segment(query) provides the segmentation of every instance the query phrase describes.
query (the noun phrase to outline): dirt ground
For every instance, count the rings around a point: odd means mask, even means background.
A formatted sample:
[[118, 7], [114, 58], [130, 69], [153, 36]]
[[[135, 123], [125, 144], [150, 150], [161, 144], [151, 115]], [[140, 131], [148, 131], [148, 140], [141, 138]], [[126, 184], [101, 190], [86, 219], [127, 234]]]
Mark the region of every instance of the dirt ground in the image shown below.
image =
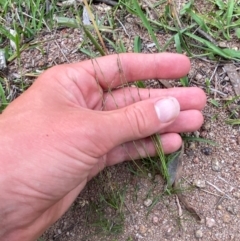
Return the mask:
[[[236, 96], [229, 78], [223, 68], [224, 62], [215, 62], [202, 58], [200, 59], [191, 59], [192, 68], [189, 74], [190, 85], [202, 88], [207, 92], [205, 79], [213, 77], [211, 83], [212, 90], [208, 95], [208, 103], [203, 112], [205, 120], [203, 127], [198, 131], [188, 135], [210, 139], [218, 145], [214, 146], [205, 143], [189, 142], [185, 147], [183, 159], [183, 177], [181, 183], [182, 192], [201, 217], [201, 221], [196, 221], [178, 202], [176, 195], [162, 195], [164, 188], [164, 182], [160, 174], [153, 175], [147, 172], [145, 176], [140, 176], [136, 166], [129, 163], [125, 163], [109, 168], [88, 183], [86, 187], [65, 215], [47, 231], [43, 235], [39, 240], [50, 241], [94, 241], [101, 240], [112, 241], [116, 240], [123, 241], [140, 240], [156, 241], [161, 240], [182, 241], [195, 240], [215, 241], [240, 240], [240, 165], [239, 161], [240, 145], [240, 125], [232, 126], [225, 123], [230, 114], [229, 109], [225, 107], [226, 99]], [[31, 82], [34, 78], [30, 77], [35, 70], [39, 71], [57, 64], [80, 61], [89, 58], [78, 50], [78, 46], [84, 39], [82, 30], [76, 29], [60, 28], [50, 33], [46, 31], [35, 37], [37, 41], [41, 42], [41, 49], [33, 48], [22, 53], [22, 73], [28, 76], [27, 81]], [[157, 51], [150, 40], [147, 32], [141, 26], [136, 18], [130, 15], [126, 15], [123, 22], [125, 29], [123, 30], [120, 24], [118, 35], [121, 36], [127, 48], [127, 52], [133, 52], [133, 37], [139, 35], [142, 40], [142, 52], [149, 53]], [[13, 80], [19, 75], [17, 63], [13, 61], [9, 67], [10, 71], [9, 76]], [[158, 32], [157, 37], [161, 46], [169, 38], [170, 34]], [[158, 88], [160, 84], [159, 79], [150, 80], [151, 87]], [[15, 98], [20, 89], [16, 84], [12, 91], [13, 98]], [[232, 41], [229, 45], [240, 48], [239, 42]], [[171, 86], [180, 86], [179, 81], [170, 81]], [[175, 51], [175, 47], [171, 44], [167, 51]], [[213, 99], [219, 104], [218, 108], [211, 103]], [[111, 47], [107, 45], [110, 54], [115, 52]], [[234, 63], [237, 71], [239, 70], [239, 63]], [[121, 202], [115, 200], [116, 196]], [[116, 203], [117, 208], [113, 208]]]

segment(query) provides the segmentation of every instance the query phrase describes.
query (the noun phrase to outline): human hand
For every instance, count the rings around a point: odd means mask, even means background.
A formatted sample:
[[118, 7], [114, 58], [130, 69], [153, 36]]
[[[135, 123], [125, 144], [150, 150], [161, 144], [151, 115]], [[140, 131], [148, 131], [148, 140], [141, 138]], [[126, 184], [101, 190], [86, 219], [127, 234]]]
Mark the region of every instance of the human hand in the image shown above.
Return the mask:
[[155, 155], [155, 149], [149, 136], [155, 133], [161, 133], [161, 139], [165, 153], [176, 151], [181, 145], [181, 137], [176, 133], [193, 131], [199, 128], [204, 120], [200, 111], [204, 107], [206, 99], [203, 91], [197, 88], [150, 89], [140, 89], [132, 87], [116, 88], [120, 85], [140, 79], [157, 78], [178, 78], [187, 74], [190, 67], [189, 60], [182, 55], [164, 53], [147, 55], [143, 54], [125, 54], [109, 56], [74, 64], [56, 66], [43, 73], [26, 92], [9, 105], [0, 117], [0, 149], [1, 153], [0, 168], [0, 189], [1, 193], [0, 204], [0, 240], [34, 240], [66, 211], [90, 179], [106, 166], [112, 165], [130, 159], [135, 159], [146, 155], [145, 150], [151, 155]]

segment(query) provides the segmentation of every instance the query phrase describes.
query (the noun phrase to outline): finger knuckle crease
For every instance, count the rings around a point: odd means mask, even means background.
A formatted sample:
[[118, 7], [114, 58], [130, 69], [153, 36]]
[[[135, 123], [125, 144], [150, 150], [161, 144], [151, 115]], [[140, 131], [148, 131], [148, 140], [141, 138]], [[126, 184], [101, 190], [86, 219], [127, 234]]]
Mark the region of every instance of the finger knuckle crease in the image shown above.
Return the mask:
[[130, 126], [131, 130], [134, 134], [135, 136], [142, 137], [144, 134], [144, 132], [147, 127], [146, 117], [146, 113], [144, 113], [142, 109], [137, 106], [133, 106], [135, 107], [127, 108], [125, 113]]

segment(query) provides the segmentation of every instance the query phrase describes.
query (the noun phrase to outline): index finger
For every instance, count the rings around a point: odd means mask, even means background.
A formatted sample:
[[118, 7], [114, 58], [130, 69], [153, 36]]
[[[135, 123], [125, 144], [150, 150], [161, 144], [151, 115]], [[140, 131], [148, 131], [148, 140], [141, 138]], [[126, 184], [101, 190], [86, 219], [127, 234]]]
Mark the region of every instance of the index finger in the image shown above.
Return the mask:
[[110, 55], [86, 61], [75, 64], [77, 68], [79, 67], [84, 69], [97, 80], [103, 89], [115, 88], [115, 87], [134, 81], [142, 79], [158, 78], [167, 79], [172, 79], [179, 78], [186, 75], [189, 71], [190, 67], [190, 61], [186, 56], [178, 54], [170, 53], [146, 54], [128, 53], [123, 54], [118, 54]]

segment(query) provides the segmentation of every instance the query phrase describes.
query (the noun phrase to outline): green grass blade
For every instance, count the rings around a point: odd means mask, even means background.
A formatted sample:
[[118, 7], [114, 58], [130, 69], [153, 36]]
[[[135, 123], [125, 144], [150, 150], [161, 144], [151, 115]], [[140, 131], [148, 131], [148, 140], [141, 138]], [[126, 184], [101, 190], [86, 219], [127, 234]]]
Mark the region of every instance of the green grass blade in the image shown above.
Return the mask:
[[167, 165], [167, 161], [165, 156], [164, 153], [161, 142], [160, 136], [157, 134], [156, 134], [151, 137], [153, 142], [154, 143], [157, 154], [157, 156], [160, 160], [161, 164], [162, 174], [167, 183], [169, 182], [169, 175]]
[[209, 32], [209, 29], [205, 23], [203, 19], [204, 18], [202, 18], [197, 14], [195, 13], [191, 10], [189, 10], [188, 13], [191, 17], [200, 27], [200, 28], [206, 32]]
[[193, 141], [209, 144], [214, 146], [218, 146], [218, 143], [215, 142], [211, 140], [198, 137], [184, 136], [181, 138], [185, 141]]
[[134, 52], [136, 53], [140, 53], [141, 51], [141, 40], [139, 36], [135, 36], [134, 41]]
[[180, 79], [181, 84], [185, 87], [189, 86], [189, 84], [188, 77], [186, 76], [181, 78]]
[[0, 113], [5, 109], [8, 104], [5, 94], [5, 92], [1, 83], [1, 79], [2, 80], [0, 77]]
[[226, 123], [232, 125], [240, 125], [240, 119], [230, 119], [226, 120]]
[[10, 40], [13, 40], [11, 41], [15, 42], [15, 37], [5, 28], [1, 26], [0, 27], [0, 33], [6, 37]]
[[176, 49], [178, 53], [182, 53], [182, 49], [181, 44], [179, 33], [175, 35], [174, 34], [174, 39], [176, 47]]
[[140, 18], [142, 20], [143, 24], [148, 31], [149, 34], [154, 43], [155, 43], [158, 50], [160, 52], [162, 51], [157, 39], [152, 29], [152, 27], [151, 27], [149, 22], [144, 14], [141, 9], [137, 0], [133, 0], [134, 5], [136, 9], [137, 14]]
[[82, 26], [84, 31], [86, 35], [90, 40], [95, 47], [100, 53], [102, 56], [105, 56], [105, 53], [101, 46], [99, 45], [97, 41], [90, 32], [89, 30], [88, 32], [88, 30], [84, 25]]
[[208, 47], [212, 52], [213, 53], [218, 55], [224, 58], [229, 59], [237, 59], [239, 58], [237, 54], [238, 53], [232, 52], [230, 52], [235, 54], [234, 57], [228, 52], [230, 51], [223, 50], [212, 43], [194, 34], [192, 34], [188, 32], [185, 32], [187, 33], [183, 33], [187, 36], [193, 39], [194, 39]]
[[[226, 26], [228, 26], [231, 24], [233, 13], [235, 0], [228, 0], [227, 8], [226, 17]], [[230, 39], [229, 28], [229, 26], [227, 29], [227, 33], [228, 39]]]

